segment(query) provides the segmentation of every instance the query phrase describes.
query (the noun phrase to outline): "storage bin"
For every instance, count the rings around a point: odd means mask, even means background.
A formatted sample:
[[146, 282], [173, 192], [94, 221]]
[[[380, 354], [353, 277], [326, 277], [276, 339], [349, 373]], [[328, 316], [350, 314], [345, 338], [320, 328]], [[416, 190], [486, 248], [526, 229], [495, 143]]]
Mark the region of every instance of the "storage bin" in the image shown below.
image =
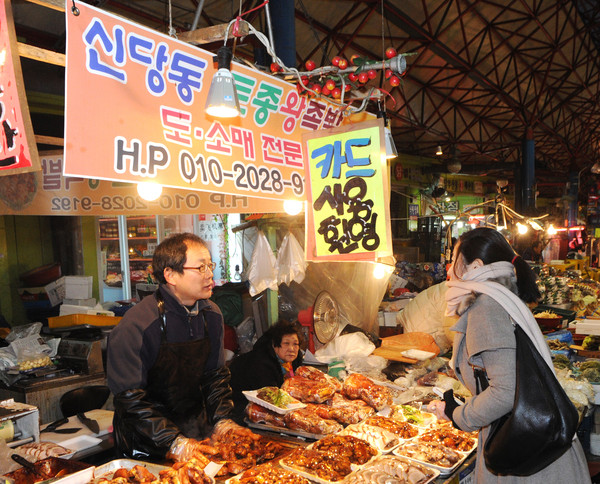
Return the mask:
[[88, 299], [92, 297], [92, 290], [93, 276], [65, 276], [65, 299]]
[[84, 314], [72, 314], [48, 318], [48, 324], [49, 328], [61, 328], [81, 325], [100, 326], [116, 326], [121, 319], [121, 317], [109, 316], [103, 316]]

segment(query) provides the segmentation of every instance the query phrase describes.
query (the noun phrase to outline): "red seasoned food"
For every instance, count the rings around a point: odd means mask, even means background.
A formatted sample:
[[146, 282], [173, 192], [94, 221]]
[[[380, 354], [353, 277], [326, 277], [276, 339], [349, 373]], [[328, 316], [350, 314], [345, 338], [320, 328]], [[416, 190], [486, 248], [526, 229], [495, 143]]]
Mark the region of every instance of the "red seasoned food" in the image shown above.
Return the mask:
[[426, 442], [439, 443], [451, 449], [463, 452], [469, 452], [474, 448], [476, 441], [472, 435], [449, 426], [442, 426], [432, 429], [421, 435], [418, 440], [421, 442]]
[[361, 439], [348, 435], [330, 435], [314, 443], [312, 448], [321, 452], [344, 459], [348, 459], [353, 464], [360, 465], [364, 464], [377, 454], [377, 450], [367, 442]]
[[392, 405], [393, 401], [392, 397], [389, 391], [386, 387], [376, 384], [367, 377], [357, 373], [351, 373], [346, 379], [343, 384], [343, 388], [342, 393], [352, 399], [361, 399], [377, 410], [383, 409], [384, 407]]
[[287, 428], [295, 430], [300, 430], [308, 433], [320, 435], [332, 434], [342, 430], [344, 426], [333, 420], [321, 418], [318, 414], [314, 405], [309, 404], [307, 407], [287, 413], [284, 417], [285, 423]]
[[351, 463], [348, 459], [318, 451], [318, 450], [306, 448], [297, 448], [281, 460], [283, 465], [314, 475], [320, 478], [332, 482], [342, 481], [346, 476], [352, 472], [352, 467]]
[[365, 424], [382, 428], [391, 432], [403, 439], [409, 439], [418, 435], [418, 429], [409, 423], [407, 422], [398, 422], [390, 418], [379, 416], [373, 416], [366, 419]]
[[331, 398], [335, 393], [335, 388], [330, 382], [313, 380], [300, 376], [294, 376], [286, 380], [285, 380], [281, 388], [291, 395], [293, 397], [303, 402], [310, 403], [322, 403]]
[[296, 369], [295, 375], [300, 376], [316, 381], [326, 382], [333, 386], [336, 391], [341, 391], [342, 385], [340, 381], [333, 377], [314, 367], [308, 366], [301, 366]]
[[375, 413], [374, 409], [362, 400], [351, 400], [346, 398], [338, 392], [326, 404], [318, 405], [317, 413], [322, 417], [332, 419], [345, 425], [358, 423]]
[[292, 472], [279, 467], [276, 467], [269, 463], [249, 469], [235, 479], [235, 484], [310, 484], [307, 479]]
[[245, 411], [246, 415], [251, 422], [258, 423], [263, 423], [280, 427], [285, 427], [283, 415], [277, 413], [267, 409], [266, 408], [254, 403], [250, 403], [246, 406]]
[[211, 480], [204, 472], [204, 464], [192, 458], [189, 462], [177, 462], [169, 469], [161, 470], [159, 473], [159, 484], [181, 484], [185, 483], [196, 484], [211, 484]]

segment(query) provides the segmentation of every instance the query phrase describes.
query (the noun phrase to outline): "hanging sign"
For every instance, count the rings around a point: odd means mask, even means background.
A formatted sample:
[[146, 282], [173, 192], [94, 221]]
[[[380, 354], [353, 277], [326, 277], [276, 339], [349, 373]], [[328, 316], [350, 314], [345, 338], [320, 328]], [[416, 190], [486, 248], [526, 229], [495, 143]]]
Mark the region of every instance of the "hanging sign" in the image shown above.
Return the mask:
[[305, 135], [307, 159], [308, 200], [306, 214], [306, 260], [355, 260], [372, 261], [392, 254], [391, 234], [389, 220], [389, 176], [385, 158], [383, 121], [379, 119], [365, 122], [349, 127], [336, 128]]
[[212, 193], [170, 188], [164, 188], [161, 196], [155, 201], [150, 202], [142, 199], [137, 192], [136, 184], [77, 177], [63, 176], [63, 152], [40, 154], [42, 170], [34, 173], [24, 173], [0, 178], [0, 215], [89, 215], [96, 216], [119, 215], [163, 215], [208, 213], [213, 214], [259, 212], [264, 213], [284, 213], [283, 201], [265, 199], [214, 192]]
[[[67, 30], [65, 132], [65, 175], [134, 182], [153, 181], [165, 186], [274, 199], [305, 200], [304, 173], [304, 156], [301, 133], [338, 126], [344, 121], [341, 109], [322, 100], [310, 100], [298, 94], [295, 85], [237, 63], [231, 64], [242, 112], [241, 116], [224, 120], [206, 115], [204, 108], [211, 81], [216, 70], [211, 53], [80, 2], [78, 17], [66, 10]], [[366, 119], [366, 113], [353, 119]]]
[[0, 0], [0, 176], [36, 171], [40, 169], [38, 154], [27, 102], [12, 13], [11, 2], [7, 0]]

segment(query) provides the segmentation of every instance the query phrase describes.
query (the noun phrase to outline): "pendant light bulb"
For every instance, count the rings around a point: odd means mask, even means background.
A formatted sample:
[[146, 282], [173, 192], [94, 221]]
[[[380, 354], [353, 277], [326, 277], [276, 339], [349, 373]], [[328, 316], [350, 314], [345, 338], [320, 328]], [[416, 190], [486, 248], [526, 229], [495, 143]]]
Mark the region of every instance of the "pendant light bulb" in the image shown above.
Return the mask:
[[287, 214], [292, 216], [297, 215], [304, 210], [304, 202], [297, 200], [285, 200], [283, 205], [284, 209]]
[[159, 198], [162, 192], [162, 185], [154, 182], [142, 182], [137, 184], [137, 191], [141, 198], [147, 201], [153, 201]]
[[441, 145], [438, 145], [437, 150], [435, 154], [438, 156], [444, 155], [443, 154], [443, 153]]

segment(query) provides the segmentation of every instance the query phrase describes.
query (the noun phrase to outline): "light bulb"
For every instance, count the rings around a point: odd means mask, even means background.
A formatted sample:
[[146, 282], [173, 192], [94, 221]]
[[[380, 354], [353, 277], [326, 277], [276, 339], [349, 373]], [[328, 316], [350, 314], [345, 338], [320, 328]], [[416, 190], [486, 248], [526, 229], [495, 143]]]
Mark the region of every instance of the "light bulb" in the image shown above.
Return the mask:
[[386, 272], [384, 265], [376, 263], [373, 272], [373, 277], [376, 279], [381, 279], [385, 276]]
[[289, 215], [298, 215], [304, 208], [304, 203], [303, 201], [295, 200], [285, 200], [283, 205], [285, 212]]
[[518, 222], [516, 224], [518, 231], [519, 234], [523, 234], [527, 233], [528, 229], [527, 226]]
[[550, 225], [547, 230], [547, 233], [550, 235], [555, 235], [557, 232], [556, 228], [552, 225], [554, 224], [550, 224]]
[[142, 182], [137, 184], [137, 191], [141, 198], [147, 201], [153, 201], [159, 198], [162, 192], [162, 185], [154, 182]]

